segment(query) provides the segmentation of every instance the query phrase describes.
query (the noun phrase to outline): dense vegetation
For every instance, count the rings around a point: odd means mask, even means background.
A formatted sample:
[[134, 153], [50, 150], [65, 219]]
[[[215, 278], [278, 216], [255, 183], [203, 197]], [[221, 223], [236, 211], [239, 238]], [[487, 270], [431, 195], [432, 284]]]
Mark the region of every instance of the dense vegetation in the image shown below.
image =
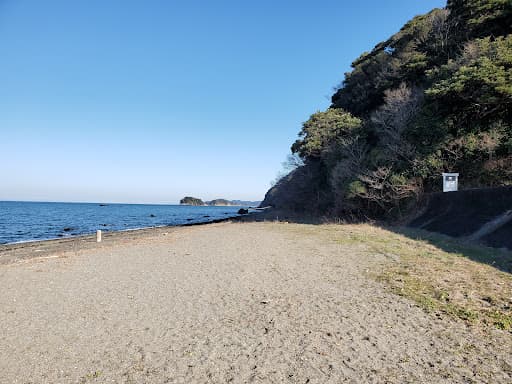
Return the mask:
[[231, 200], [223, 199], [223, 198], [211, 200], [212, 201], [204, 201], [198, 198], [187, 196], [180, 200], [180, 204], [186, 205], [203, 206], [207, 205], [208, 206], [257, 206], [261, 203], [258, 201], [253, 201]]
[[187, 196], [180, 200], [180, 204], [186, 205], [201, 206], [205, 205], [205, 204], [201, 199], [193, 197]]
[[207, 205], [216, 206], [227, 206], [232, 205], [231, 202], [225, 199], [213, 199], [215, 200], [207, 201], [206, 203]]
[[408, 211], [423, 193], [440, 190], [440, 173], [453, 171], [461, 174], [460, 185], [464, 188], [512, 184], [512, 0], [449, 0], [445, 9], [435, 9], [406, 23], [400, 31], [354, 61], [350, 72], [333, 96], [330, 108], [314, 114], [304, 123], [298, 139], [292, 146], [292, 152], [300, 157], [303, 164], [277, 182], [267, 194], [264, 203], [282, 208], [357, 217], [395, 217]]

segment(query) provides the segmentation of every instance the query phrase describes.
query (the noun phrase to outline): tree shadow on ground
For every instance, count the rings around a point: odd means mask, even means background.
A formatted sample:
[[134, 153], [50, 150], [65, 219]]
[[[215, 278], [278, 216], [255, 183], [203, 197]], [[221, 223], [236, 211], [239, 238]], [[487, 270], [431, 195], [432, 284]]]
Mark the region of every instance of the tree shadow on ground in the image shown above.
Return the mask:
[[329, 222], [328, 218], [305, 214], [306, 213], [297, 213], [286, 211], [271, 209], [263, 211], [250, 212], [249, 214], [238, 217], [233, 221], [242, 222], [286, 222], [300, 224], [312, 224], [316, 225], [321, 224], [325, 224]]
[[480, 263], [486, 264], [505, 272], [512, 273], [512, 251], [505, 248], [493, 248], [473, 242], [463, 238], [456, 238], [441, 234], [419, 229], [407, 227], [402, 227], [382, 226], [382, 228], [407, 237], [413, 240], [424, 241], [446, 252], [459, 255]]
[[[413, 240], [426, 242], [446, 252], [464, 257], [479, 263], [486, 264], [506, 273], [512, 273], [512, 251], [505, 248], [493, 248], [472, 242], [462, 238], [458, 238], [414, 228], [402, 226], [392, 226], [381, 223], [373, 223], [374, 225], [391, 232], [402, 235]], [[356, 221], [352, 220], [348, 221], [326, 217], [321, 217], [299, 213], [295, 213], [271, 209], [267, 211], [253, 213], [239, 217], [235, 221], [244, 222], [287, 222], [291, 223], [316, 225], [325, 224], [341, 224], [348, 223], [352, 224], [369, 223], [368, 221]]]

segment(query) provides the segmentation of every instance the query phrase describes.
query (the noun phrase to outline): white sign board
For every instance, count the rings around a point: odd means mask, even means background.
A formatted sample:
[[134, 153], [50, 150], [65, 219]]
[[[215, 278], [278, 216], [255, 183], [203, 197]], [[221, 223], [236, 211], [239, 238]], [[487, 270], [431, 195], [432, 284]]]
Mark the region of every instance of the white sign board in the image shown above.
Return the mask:
[[458, 178], [459, 174], [457, 173], [444, 173], [442, 174], [443, 178], [443, 192], [453, 192], [458, 190]]

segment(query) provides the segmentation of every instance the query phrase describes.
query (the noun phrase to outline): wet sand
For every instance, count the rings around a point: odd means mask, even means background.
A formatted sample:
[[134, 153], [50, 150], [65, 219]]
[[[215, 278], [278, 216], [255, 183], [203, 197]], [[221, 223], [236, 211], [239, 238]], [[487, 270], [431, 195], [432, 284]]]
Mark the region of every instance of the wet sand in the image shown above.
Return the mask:
[[91, 239], [48, 242], [0, 249], [0, 336], [0, 383], [406, 383], [508, 383], [512, 382], [511, 334], [497, 329], [486, 332], [457, 321], [427, 313], [405, 298], [392, 294], [370, 276], [390, 261], [383, 255], [372, 254], [357, 244], [340, 244], [301, 234], [300, 224], [255, 223], [225, 223], [171, 229], [163, 228], [107, 236], [103, 243], [97, 244]]

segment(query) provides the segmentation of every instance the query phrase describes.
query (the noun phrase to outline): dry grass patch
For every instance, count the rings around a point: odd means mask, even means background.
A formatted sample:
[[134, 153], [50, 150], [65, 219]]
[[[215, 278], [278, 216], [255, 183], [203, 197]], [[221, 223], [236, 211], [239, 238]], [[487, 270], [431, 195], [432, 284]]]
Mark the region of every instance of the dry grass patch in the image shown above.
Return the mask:
[[388, 261], [380, 271], [374, 270], [373, 275], [395, 293], [413, 300], [421, 307], [438, 315], [445, 314], [473, 324], [494, 327], [512, 332], [512, 252], [468, 244], [445, 236], [415, 230], [400, 228], [386, 229], [366, 224], [356, 225], [324, 225], [290, 226], [290, 230], [306, 234], [319, 236], [346, 246], [362, 246], [364, 251], [387, 256]]

